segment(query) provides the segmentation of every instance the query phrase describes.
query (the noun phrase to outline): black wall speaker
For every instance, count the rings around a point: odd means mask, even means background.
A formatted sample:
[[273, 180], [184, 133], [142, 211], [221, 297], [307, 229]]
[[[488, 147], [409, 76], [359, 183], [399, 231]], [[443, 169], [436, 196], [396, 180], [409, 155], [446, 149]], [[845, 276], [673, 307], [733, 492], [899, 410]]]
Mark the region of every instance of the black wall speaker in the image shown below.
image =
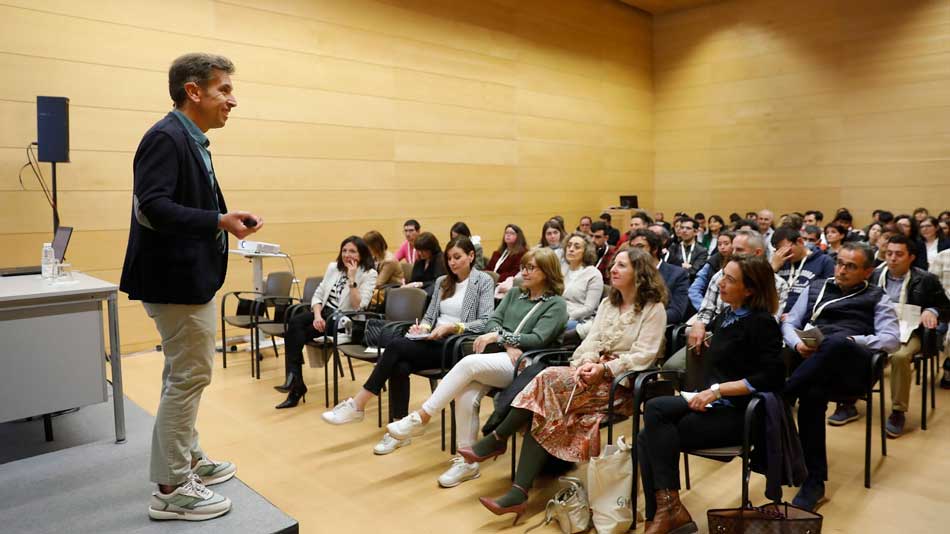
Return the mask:
[[37, 105], [38, 159], [42, 162], [69, 162], [69, 99], [65, 97], [59, 97], [37, 96]]

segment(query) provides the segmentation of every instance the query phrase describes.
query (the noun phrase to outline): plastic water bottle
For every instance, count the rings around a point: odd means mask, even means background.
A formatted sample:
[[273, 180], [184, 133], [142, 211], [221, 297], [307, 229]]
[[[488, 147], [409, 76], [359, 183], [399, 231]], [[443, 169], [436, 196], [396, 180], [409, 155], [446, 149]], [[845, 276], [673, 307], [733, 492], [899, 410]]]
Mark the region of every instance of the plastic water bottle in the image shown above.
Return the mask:
[[55, 253], [51, 243], [44, 243], [42, 252], [41, 265], [41, 277], [48, 280], [53, 278], [56, 259], [55, 258]]

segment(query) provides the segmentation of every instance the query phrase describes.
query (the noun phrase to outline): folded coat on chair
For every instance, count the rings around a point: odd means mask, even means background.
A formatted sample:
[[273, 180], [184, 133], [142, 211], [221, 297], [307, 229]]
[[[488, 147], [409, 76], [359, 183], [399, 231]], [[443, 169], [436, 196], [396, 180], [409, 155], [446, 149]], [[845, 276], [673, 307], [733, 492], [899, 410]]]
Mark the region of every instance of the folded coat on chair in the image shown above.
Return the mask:
[[782, 498], [782, 486], [800, 486], [808, 475], [800, 441], [789, 406], [778, 393], [760, 393], [765, 409], [765, 421], [764, 432], [760, 432], [751, 459], [751, 469], [766, 476], [766, 497], [778, 503]]

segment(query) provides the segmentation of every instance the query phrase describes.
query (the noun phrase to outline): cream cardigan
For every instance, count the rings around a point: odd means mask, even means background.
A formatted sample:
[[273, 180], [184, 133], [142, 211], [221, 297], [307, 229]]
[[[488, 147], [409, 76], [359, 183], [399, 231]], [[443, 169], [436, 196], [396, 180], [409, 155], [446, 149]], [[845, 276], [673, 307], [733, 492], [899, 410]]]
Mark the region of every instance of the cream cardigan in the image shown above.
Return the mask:
[[590, 332], [574, 352], [571, 363], [574, 368], [588, 362], [600, 362], [602, 353], [614, 354], [618, 357], [606, 364], [612, 375], [616, 376], [627, 371], [646, 369], [653, 365], [664, 341], [666, 322], [666, 308], [660, 303], [649, 303], [639, 313], [631, 309], [623, 314], [607, 298], [602, 301], [594, 318]]

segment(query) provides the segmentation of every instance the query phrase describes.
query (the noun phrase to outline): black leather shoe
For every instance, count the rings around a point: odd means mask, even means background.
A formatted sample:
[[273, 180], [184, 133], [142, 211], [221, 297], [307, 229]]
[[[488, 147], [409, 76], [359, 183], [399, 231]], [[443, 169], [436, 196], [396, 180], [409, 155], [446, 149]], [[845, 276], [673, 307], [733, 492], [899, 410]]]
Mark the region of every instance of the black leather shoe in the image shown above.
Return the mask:
[[286, 400], [275, 407], [277, 409], [282, 409], [296, 407], [300, 401], [305, 402], [305, 396], [307, 392], [307, 389], [305, 385], [301, 385], [301, 387], [291, 389]]
[[291, 389], [296, 376], [297, 376], [293, 371], [287, 373], [285, 383], [281, 385], [275, 386], [274, 385], [274, 389], [282, 393], [288, 393]]

